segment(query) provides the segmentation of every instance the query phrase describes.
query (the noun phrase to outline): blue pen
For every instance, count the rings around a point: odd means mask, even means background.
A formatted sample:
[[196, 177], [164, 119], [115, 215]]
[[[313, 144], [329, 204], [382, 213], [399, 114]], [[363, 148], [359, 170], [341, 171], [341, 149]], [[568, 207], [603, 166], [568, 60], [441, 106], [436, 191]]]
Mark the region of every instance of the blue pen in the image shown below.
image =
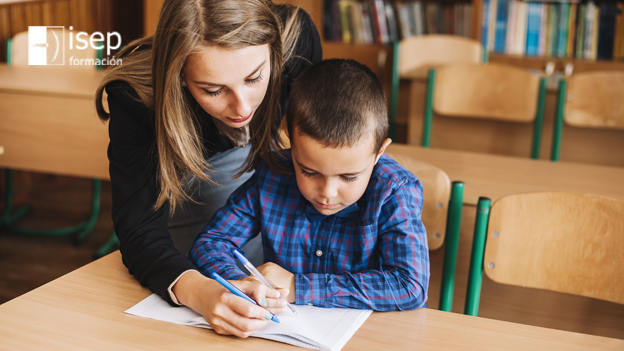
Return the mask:
[[[244, 293], [239, 289], [229, 282], [223, 278], [216, 272], [212, 272], [211, 277], [226, 288], [235, 295], [240, 297], [254, 304], [263, 308], [265, 307], [259, 305], [259, 304]], [[267, 308], [267, 310], [272, 316], [271, 320], [276, 323], [280, 323], [279, 319], [271, 312]]]
[[[275, 289], [273, 285], [251, 264], [241, 252], [234, 248], [233, 252], [236, 257], [241, 263], [253, 276], [266, 285], [272, 289]], [[287, 307], [298, 317], [298, 313], [288, 301], [286, 301]], [[279, 298], [286, 300], [281, 294]]]

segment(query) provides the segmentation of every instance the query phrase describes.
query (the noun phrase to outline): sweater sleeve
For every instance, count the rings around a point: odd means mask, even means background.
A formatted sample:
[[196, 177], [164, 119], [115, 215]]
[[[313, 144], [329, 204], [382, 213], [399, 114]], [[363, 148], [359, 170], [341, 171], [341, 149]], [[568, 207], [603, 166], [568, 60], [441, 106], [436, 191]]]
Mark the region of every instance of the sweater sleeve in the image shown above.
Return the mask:
[[156, 178], [157, 170], [157, 153], [150, 111], [133, 97], [134, 91], [125, 83], [113, 82], [106, 87], [110, 112], [109, 131], [110, 142], [108, 149], [109, 166], [112, 188], [113, 205], [112, 216], [115, 231], [120, 240], [120, 247], [123, 263], [142, 285], [146, 286], [174, 306], [167, 290], [169, 286], [182, 272], [195, 268], [190, 261], [175, 248], [168, 229], [167, 203], [158, 210], [153, 209], [159, 190]]

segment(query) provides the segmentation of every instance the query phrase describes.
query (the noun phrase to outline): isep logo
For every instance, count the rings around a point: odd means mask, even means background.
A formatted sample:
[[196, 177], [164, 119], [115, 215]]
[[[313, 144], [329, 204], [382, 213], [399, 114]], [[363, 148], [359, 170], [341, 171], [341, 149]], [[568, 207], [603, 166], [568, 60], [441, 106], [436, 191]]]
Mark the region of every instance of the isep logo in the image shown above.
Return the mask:
[[65, 35], [63, 26], [29, 26], [28, 35], [28, 61], [29, 65], [64, 65], [64, 41]]

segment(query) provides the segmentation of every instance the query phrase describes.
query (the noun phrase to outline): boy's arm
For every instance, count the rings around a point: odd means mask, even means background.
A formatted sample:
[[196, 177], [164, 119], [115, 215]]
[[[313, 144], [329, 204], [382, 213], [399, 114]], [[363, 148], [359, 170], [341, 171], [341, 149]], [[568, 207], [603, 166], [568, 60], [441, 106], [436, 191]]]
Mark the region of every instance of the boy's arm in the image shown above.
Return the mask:
[[299, 274], [295, 276], [296, 304], [311, 304], [322, 307], [344, 307], [382, 311], [407, 310], [423, 307], [426, 301], [429, 279], [429, 259], [426, 232], [421, 220], [423, 194], [422, 185], [418, 181], [405, 184], [398, 189], [383, 206], [379, 220], [378, 248], [381, 270], [371, 270], [357, 273], [327, 274]]
[[202, 228], [191, 249], [189, 256], [192, 262], [202, 274], [207, 275], [214, 270], [227, 280], [236, 280], [248, 276], [239, 270], [232, 255], [233, 248], [239, 249], [259, 233], [260, 227], [259, 214], [260, 216], [259, 200], [257, 188], [257, 176], [255, 174], [231, 195], [224, 206], [215, 213], [207, 225]]

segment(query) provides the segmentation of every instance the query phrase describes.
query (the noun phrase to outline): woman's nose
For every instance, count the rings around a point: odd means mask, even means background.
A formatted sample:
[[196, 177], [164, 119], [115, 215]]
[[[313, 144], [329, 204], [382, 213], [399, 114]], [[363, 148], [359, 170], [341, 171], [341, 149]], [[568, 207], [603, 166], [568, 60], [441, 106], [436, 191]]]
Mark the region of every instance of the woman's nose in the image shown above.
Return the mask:
[[250, 115], [252, 111], [251, 102], [250, 104], [249, 98], [243, 91], [239, 90], [240, 91], [234, 91], [232, 95], [233, 97], [231, 102], [230, 107], [233, 113], [242, 118], [246, 117]]

